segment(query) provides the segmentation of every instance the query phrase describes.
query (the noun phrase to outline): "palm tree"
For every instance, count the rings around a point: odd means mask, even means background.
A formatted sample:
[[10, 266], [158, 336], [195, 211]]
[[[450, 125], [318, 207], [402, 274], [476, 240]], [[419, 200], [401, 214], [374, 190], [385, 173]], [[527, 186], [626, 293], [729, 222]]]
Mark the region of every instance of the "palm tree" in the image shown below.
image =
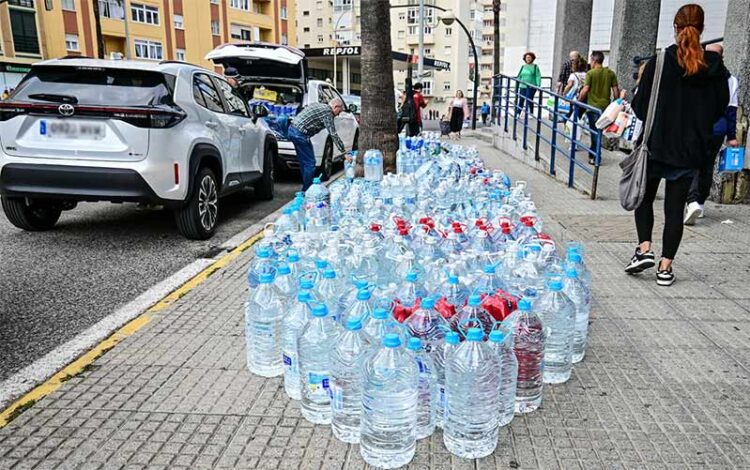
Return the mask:
[[99, 0], [92, 0], [93, 8], [93, 13], [95, 25], [95, 31], [97, 42], [98, 58], [103, 59], [105, 55], [105, 48], [101, 25], [101, 20]]
[[[493, 76], [497, 76], [500, 72], [499, 60], [500, 48], [500, 22], [501, 0], [493, 0], [493, 58]], [[494, 80], [493, 78], [492, 87], [492, 111], [491, 122], [494, 122], [497, 112], [495, 109], [495, 103], [497, 99], [495, 95]]]
[[[385, 172], [395, 172], [395, 160], [398, 147], [395, 106], [391, 41], [390, 4], [389, 0], [367, 0], [361, 2], [361, 37], [362, 49], [361, 58], [362, 80], [362, 109], [359, 148], [363, 150], [370, 149], [378, 149], [383, 151]], [[357, 162], [357, 174], [362, 175], [362, 151]]]

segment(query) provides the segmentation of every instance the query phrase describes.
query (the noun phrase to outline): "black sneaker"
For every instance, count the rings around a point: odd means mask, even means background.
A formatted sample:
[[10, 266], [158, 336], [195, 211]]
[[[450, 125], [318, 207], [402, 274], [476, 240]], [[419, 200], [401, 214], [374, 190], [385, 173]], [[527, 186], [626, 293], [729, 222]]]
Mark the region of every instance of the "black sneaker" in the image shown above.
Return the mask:
[[625, 272], [629, 274], [638, 274], [645, 270], [655, 266], [655, 256], [652, 250], [643, 254], [638, 246], [629, 264], [625, 268]]
[[675, 281], [675, 276], [672, 270], [671, 266], [667, 269], [659, 269], [656, 274], [657, 284], [660, 286], [671, 286]]

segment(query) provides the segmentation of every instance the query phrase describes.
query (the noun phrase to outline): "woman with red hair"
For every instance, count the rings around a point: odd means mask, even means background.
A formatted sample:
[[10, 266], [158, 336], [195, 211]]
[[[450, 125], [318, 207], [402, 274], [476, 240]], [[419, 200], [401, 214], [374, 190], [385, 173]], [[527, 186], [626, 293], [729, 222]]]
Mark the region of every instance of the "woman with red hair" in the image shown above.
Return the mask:
[[[679, 9], [674, 19], [675, 43], [666, 49], [653, 127], [648, 146], [651, 153], [647, 167], [647, 184], [643, 202], [635, 211], [635, 221], [640, 245], [625, 270], [628, 274], [636, 274], [656, 265], [651, 243], [654, 220], [653, 203], [662, 179], [666, 180], [664, 205], [665, 223], [663, 233], [662, 256], [657, 269], [657, 284], [663, 286], [673, 285], [675, 277], [671, 266], [683, 236], [683, 216], [686, 202], [694, 175], [703, 164], [710, 152], [714, 123], [722, 116], [728, 104], [729, 96], [727, 81], [728, 73], [719, 54], [704, 50], [699, 40], [704, 28], [704, 11], [698, 4], [688, 4]], [[656, 61], [652, 58], [645, 68], [632, 107], [639, 119], [645, 122], [654, 78]]]

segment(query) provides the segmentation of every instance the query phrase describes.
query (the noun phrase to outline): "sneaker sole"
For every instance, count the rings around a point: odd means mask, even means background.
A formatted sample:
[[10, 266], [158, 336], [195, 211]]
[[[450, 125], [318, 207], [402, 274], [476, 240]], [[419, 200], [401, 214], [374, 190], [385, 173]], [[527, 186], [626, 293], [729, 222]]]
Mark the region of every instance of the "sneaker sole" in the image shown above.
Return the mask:
[[627, 274], [637, 274], [642, 272], [647, 269], [652, 268], [656, 265], [655, 260], [644, 259], [636, 264], [630, 265], [624, 269]]
[[694, 225], [696, 221], [700, 216], [700, 210], [698, 209], [696, 210], [688, 211], [688, 212], [684, 220], [684, 225]]
[[670, 286], [675, 283], [675, 278], [669, 279], [670, 280], [665, 280], [657, 278], [657, 285], [662, 286]]

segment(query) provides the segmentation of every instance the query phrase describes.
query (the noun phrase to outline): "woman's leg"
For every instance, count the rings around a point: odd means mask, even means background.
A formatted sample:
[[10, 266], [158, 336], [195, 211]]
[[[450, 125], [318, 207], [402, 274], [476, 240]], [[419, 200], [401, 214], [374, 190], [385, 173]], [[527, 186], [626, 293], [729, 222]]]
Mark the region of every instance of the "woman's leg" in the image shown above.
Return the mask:
[[653, 203], [655, 199], [661, 179], [657, 177], [647, 179], [646, 190], [643, 201], [637, 209], [635, 209], [634, 214], [639, 243], [642, 254], [650, 251], [651, 247], [652, 233], [654, 221]]
[[667, 269], [671, 265], [680, 245], [683, 233], [683, 219], [685, 206], [693, 179], [692, 177], [683, 177], [676, 180], [666, 182], [664, 205], [665, 222], [663, 234], [663, 238], [662, 261], [660, 269]]

